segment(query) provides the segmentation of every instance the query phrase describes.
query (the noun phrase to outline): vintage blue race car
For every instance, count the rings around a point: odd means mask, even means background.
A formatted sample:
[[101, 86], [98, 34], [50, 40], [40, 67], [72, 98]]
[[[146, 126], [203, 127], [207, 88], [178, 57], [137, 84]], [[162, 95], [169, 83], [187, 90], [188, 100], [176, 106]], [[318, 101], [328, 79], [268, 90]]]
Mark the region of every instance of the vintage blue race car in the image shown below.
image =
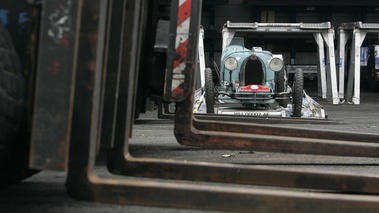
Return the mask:
[[281, 55], [275, 55], [268, 51], [266, 51], [259, 47], [254, 47], [250, 49], [245, 48], [243, 38], [234, 38], [232, 42], [226, 47], [222, 53], [220, 68], [217, 70], [219, 82], [215, 84], [213, 80], [213, 73], [211, 69], [207, 68], [205, 72], [205, 96], [207, 108], [207, 113], [214, 113], [215, 102], [222, 104], [241, 104], [248, 108], [266, 108], [276, 103], [286, 108], [288, 103], [292, 103], [292, 116], [297, 117], [301, 117], [301, 112], [303, 96], [303, 74], [301, 69], [297, 70], [295, 74], [292, 88], [288, 86], [288, 82], [286, 77], [285, 66]]

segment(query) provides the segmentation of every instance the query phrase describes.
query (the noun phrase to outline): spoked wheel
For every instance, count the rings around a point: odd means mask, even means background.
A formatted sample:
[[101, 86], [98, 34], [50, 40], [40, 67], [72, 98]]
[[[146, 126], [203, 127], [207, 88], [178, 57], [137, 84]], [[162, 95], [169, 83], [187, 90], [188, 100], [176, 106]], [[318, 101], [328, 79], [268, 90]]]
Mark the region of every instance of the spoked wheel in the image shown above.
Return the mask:
[[206, 108], [206, 112], [209, 113], [214, 113], [214, 96], [215, 94], [214, 89], [214, 85], [212, 71], [210, 68], [206, 68], [205, 73], [205, 94]]
[[293, 107], [293, 117], [301, 117], [302, 113], [301, 114], [302, 107], [302, 103], [304, 95], [303, 90], [304, 86], [302, 85], [304, 84], [303, 77], [303, 73], [302, 69], [296, 69], [294, 79], [292, 91]]

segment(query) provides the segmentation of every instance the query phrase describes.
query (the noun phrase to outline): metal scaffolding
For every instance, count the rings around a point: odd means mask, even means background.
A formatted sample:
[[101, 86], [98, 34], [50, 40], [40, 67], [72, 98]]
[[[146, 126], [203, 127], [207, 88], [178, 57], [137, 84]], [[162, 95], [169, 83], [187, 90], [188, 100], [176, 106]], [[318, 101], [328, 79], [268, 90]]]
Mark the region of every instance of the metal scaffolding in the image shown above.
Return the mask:
[[[368, 32], [369, 33], [379, 33], [379, 23], [372, 23], [352, 22], [350, 23], [342, 23], [338, 30], [339, 34], [338, 38], [339, 70], [339, 90], [338, 94], [340, 99], [345, 99], [349, 102], [356, 104], [360, 104], [360, 64], [360, 52], [361, 46]], [[350, 37], [352, 40], [351, 49], [350, 56], [351, 54], [348, 76], [348, 82], [345, 95], [345, 46]]]

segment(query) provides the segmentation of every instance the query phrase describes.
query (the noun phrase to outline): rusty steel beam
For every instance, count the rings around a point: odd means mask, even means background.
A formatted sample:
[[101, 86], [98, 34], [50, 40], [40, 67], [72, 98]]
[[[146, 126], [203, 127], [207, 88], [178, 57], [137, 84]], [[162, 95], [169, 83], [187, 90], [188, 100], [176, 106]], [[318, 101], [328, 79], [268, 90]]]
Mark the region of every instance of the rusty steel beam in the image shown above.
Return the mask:
[[[77, 165], [70, 168], [76, 171], [70, 174], [70, 178], [67, 184], [68, 191], [73, 198], [92, 201], [134, 205], [142, 205], [166, 207], [240, 212], [336, 212], [377, 212], [379, 205], [379, 196], [310, 192], [286, 190], [262, 189], [253, 189], [245, 187], [235, 187], [204, 185], [197, 183], [170, 183], [153, 180], [106, 178], [101, 178], [93, 174], [93, 168]], [[75, 159], [81, 161], [89, 155], [83, 155], [81, 159]]]
[[120, 20], [125, 15], [125, 11], [123, 9], [123, 1], [109, 0], [109, 4], [106, 37], [106, 44], [104, 62], [103, 83], [102, 81], [103, 90], [101, 94], [103, 99], [102, 103], [103, 103], [101, 118], [102, 118], [101, 123], [102, 127], [100, 130], [100, 139], [102, 148], [110, 148], [113, 146], [114, 138], [114, 129], [116, 113], [116, 107], [118, 95], [119, 79], [119, 67], [122, 59], [120, 53], [122, 40], [123, 24]]
[[[338, 141], [348, 141], [361, 142], [378, 143], [379, 139], [379, 135], [377, 134], [370, 133], [348, 132], [332, 130], [322, 130], [298, 127], [289, 127], [270, 122], [265, 123], [261, 122], [260, 123], [248, 122], [238, 122], [236, 119], [232, 122], [218, 120], [206, 119], [205, 115], [203, 119], [197, 119], [198, 116], [192, 115], [192, 120], [189, 116], [185, 118], [181, 117], [185, 122], [186, 119], [191, 120], [194, 128], [201, 131], [216, 131], [236, 133], [251, 134], [263, 135], [280, 136], [288, 137], [305, 138], [324, 139], [328, 140], [331, 139]], [[186, 110], [190, 114], [191, 109], [190, 108]], [[304, 122], [304, 124], [309, 122]]]
[[[217, 163], [172, 160], [145, 158], [134, 158], [132, 154], [116, 146], [108, 155], [108, 168], [111, 173], [119, 175], [138, 177], [144, 177], [165, 179], [216, 182], [222, 183], [237, 184], [246, 184], [266, 186], [276, 186], [280, 187], [335, 191], [339, 192], [375, 194], [379, 194], [379, 177], [375, 176], [364, 176], [347, 172], [314, 171], [310, 170], [304, 171], [294, 168], [269, 168], [265, 166], [259, 166]], [[123, 148], [128, 149], [128, 144], [124, 144]]]
[[310, 124], [341, 125], [345, 125], [346, 123], [342, 121], [337, 120], [328, 118], [328, 119], [301, 118], [293, 117], [275, 117], [253, 116], [230, 115], [207, 114], [204, 114], [198, 113], [200, 114], [195, 114], [193, 115], [196, 120], [220, 121], [227, 122], [249, 123], [264, 124]]
[[38, 71], [35, 81], [34, 106], [33, 112], [30, 159], [29, 166], [36, 169], [44, 169], [63, 170], [67, 167], [69, 144], [70, 124], [72, 105], [71, 99], [72, 91], [72, 82], [75, 77], [72, 69], [75, 62], [72, 56], [76, 54], [75, 50], [77, 25], [76, 21], [81, 5], [75, 1], [68, 1], [52, 0], [42, 8], [41, 25], [39, 36], [39, 41], [37, 69]]

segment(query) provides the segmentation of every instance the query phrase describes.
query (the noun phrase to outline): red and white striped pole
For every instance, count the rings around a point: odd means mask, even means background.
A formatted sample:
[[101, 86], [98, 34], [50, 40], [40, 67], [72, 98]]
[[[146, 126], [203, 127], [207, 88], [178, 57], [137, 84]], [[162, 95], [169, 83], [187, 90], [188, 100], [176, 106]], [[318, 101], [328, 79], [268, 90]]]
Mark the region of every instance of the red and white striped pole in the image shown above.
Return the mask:
[[186, 67], [186, 62], [188, 47], [188, 40], [190, 28], [191, 14], [191, 10], [192, 0], [179, 0], [178, 13], [177, 27], [175, 43], [175, 49], [177, 54], [177, 58], [175, 58], [173, 68], [172, 82], [171, 93], [174, 98], [184, 93], [183, 88], [179, 86], [184, 82], [185, 78], [184, 71]]
[[173, 1], [173, 5], [177, 5], [172, 7], [172, 23], [170, 26], [170, 37], [167, 61], [166, 81], [164, 99], [170, 102], [177, 102], [182, 100], [186, 97], [191, 94], [192, 85], [194, 77], [197, 60], [198, 33], [201, 19], [201, 0], [178, 0]]

